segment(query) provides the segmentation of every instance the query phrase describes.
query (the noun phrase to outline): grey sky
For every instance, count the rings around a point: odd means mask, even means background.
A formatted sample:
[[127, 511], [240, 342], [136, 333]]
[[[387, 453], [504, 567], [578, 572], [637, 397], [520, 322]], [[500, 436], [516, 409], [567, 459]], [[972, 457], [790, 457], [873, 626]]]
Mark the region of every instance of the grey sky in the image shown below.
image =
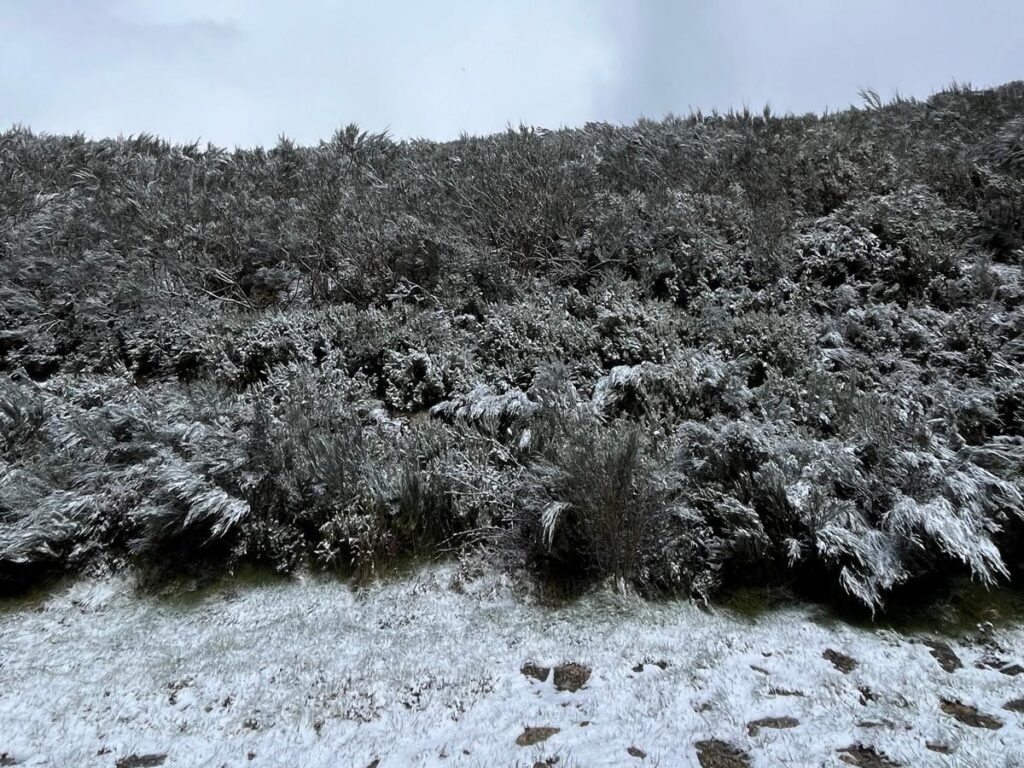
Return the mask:
[[304, 143], [316, 142], [349, 122], [402, 137], [452, 138], [461, 133], [489, 133], [520, 122], [550, 127], [600, 120], [629, 123], [640, 116], [769, 104], [777, 111], [819, 111], [859, 102], [859, 88], [924, 97], [955, 79], [982, 87], [1024, 77], [1024, 1], [1005, 0], [482, 0], [329, 2], [325, 0], [5, 0], [0, 3], [0, 128], [17, 122], [48, 133], [82, 131], [92, 136], [151, 132], [179, 141], [202, 139], [229, 146], [273, 143], [281, 133]]

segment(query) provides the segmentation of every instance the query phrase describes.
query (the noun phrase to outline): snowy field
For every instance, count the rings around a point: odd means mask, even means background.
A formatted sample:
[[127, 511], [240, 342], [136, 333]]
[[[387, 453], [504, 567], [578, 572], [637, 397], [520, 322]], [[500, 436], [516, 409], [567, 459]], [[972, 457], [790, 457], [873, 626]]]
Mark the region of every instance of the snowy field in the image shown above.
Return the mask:
[[[812, 608], [776, 610], [752, 620], [719, 608], [708, 612], [684, 602], [653, 604], [603, 595], [558, 610], [528, 604], [508, 590], [477, 584], [453, 590], [454, 569], [445, 565], [360, 591], [338, 581], [315, 579], [220, 585], [189, 598], [139, 597], [126, 581], [78, 582], [27, 603], [0, 607], [0, 764], [59, 766], [377, 766], [705, 766], [1024, 766], [1024, 701], [1024, 642], [1024, 630], [1002, 626], [935, 650], [918, 637], [826, 621]], [[560, 670], [550, 675], [543, 669], [567, 663], [583, 665]]]

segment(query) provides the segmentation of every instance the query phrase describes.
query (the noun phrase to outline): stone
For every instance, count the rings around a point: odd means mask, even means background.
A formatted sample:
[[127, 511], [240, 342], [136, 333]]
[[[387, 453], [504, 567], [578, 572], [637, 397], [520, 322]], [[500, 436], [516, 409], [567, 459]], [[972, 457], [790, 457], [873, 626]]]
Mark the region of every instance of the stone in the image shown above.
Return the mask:
[[586, 684], [591, 674], [590, 668], [584, 665], [573, 662], [559, 665], [554, 668], [554, 684], [556, 689], [560, 691], [576, 692]]
[[521, 673], [525, 676], [535, 679], [541, 682], [546, 681], [550, 672], [550, 668], [546, 667], [542, 667], [532, 663], [533, 662], [527, 662], [521, 669]]
[[1006, 702], [1003, 706], [1003, 708], [1009, 711], [1020, 713], [1024, 713], [1024, 698], [1018, 698]]
[[964, 667], [960, 659], [948, 644], [942, 641], [925, 641], [925, 645], [930, 648], [930, 653], [936, 660], [944, 671], [951, 673]]
[[520, 746], [530, 746], [545, 741], [560, 731], [557, 727], [540, 726], [542, 727], [526, 727], [523, 732], [516, 740], [516, 744]]
[[999, 719], [987, 714], [981, 713], [976, 707], [952, 700], [942, 699], [940, 703], [940, 708], [943, 712], [952, 716], [962, 723], [970, 727], [994, 730], [1001, 728], [1003, 724]]
[[781, 729], [787, 729], [795, 727], [799, 725], [799, 721], [795, 718], [787, 716], [779, 717], [767, 717], [752, 721], [747, 724], [747, 731], [750, 736], [756, 736], [762, 728]]
[[900, 768], [900, 764], [893, 761], [873, 747], [866, 745], [856, 744], [839, 750], [840, 760], [849, 765], [857, 766], [857, 768]]
[[738, 747], [728, 742], [716, 739], [697, 741], [694, 746], [697, 752], [700, 768], [751, 768], [752, 763], [749, 755]]
[[832, 663], [835, 668], [844, 674], [847, 674], [857, 667], [858, 663], [854, 658], [834, 650], [835, 649], [827, 649], [823, 652], [822, 657]]
[[132, 754], [116, 760], [115, 764], [116, 768], [150, 768], [163, 765], [167, 758], [167, 754], [160, 754], [154, 753], [140, 755], [136, 754]]

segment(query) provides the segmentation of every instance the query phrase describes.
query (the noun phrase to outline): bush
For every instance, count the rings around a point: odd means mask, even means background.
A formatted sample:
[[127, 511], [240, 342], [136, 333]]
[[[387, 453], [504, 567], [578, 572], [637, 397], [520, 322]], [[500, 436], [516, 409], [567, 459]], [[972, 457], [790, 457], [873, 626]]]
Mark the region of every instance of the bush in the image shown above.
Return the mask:
[[0, 578], [25, 587], [53, 572], [133, 567], [145, 571], [211, 570], [250, 559], [288, 572], [303, 565], [368, 577], [405, 560], [471, 552], [500, 566], [583, 584], [610, 582], [651, 594], [686, 592], [707, 597], [739, 581], [828, 585], [877, 610], [898, 586], [958, 570], [988, 583], [1013, 578], [1022, 559], [1021, 442], [1024, 438], [1024, 294], [1020, 133], [1024, 86], [1012, 84], [986, 92], [957, 87], [921, 103], [906, 99], [823, 116], [702, 115], [550, 132], [527, 128], [446, 143], [398, 142], [349, 127], [315, 146], [241, 150], [176, 146], [148, 137], [96, 141], [11, 130], [0, 136]]

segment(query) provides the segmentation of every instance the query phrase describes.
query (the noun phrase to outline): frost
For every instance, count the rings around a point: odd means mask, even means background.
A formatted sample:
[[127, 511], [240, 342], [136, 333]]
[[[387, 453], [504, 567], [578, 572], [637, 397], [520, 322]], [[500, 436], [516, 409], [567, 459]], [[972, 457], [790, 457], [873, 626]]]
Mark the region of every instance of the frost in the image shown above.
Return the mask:
[[[836, 753], [857, 738], [902, 765], [921, 765], [924, 742], [950, 745], [953, 763], [1015, 765], [1024, 759], [1022, 721], [1001, 708], [1018, 694], [1015, 679], [982, 665], [986, 648], [952, 639], [948, 646], [965, 664], [954, 675], [943, 670], [920, 637], [814, 620], [815, 611], [788, 607], [750, 618], [677, 601], [646, 602], [601, 591], [558, 609], [529, 604], [487, 579], [465, 595], [450, 590], [454, 567], [417, 570], [400, 579], [355, 589], [333, 579], [223, 583], [182, 601], [139, 596], [128, 581], [80, 581], [20, 608], [0, 608], [4, 687], [0, 702], [4, 752], [23, 765], [107, 768], [129, 755], [166, 754], [165, 766], [222, 765], [281, 766], [300, 761], [309, 767], [378, 764], [380, 768], [533, 764], [557, 754], [565, 765], [626, 765], [631, 747], [663, 765], [696, 765], [697, 744], [713, 738], [734, 742], [758, 764], [840, 764]], [[520, 670], [528, 661], [544, 668], [575, 661], [591, 670], [585, 686], [574, 692], [557, 690], [554, 680], [527, 678]], [[940, 709], [940, 698], [1004, 721], [997, 730], [971, 728]], [[992, 630], [990, 640], [1008, 649], [1024, 647], [1021, 628]], [[545, 741], [526, 748], [516, 743], [526, 726], [558, 729]], [[842, 675], [822, 655], [829, 650], [858, 662]], [[747, 730], [767, 720], [797, 724], [750, 737]], [[865, 721], [887, 723], [886, 728], [864, 728]]]

